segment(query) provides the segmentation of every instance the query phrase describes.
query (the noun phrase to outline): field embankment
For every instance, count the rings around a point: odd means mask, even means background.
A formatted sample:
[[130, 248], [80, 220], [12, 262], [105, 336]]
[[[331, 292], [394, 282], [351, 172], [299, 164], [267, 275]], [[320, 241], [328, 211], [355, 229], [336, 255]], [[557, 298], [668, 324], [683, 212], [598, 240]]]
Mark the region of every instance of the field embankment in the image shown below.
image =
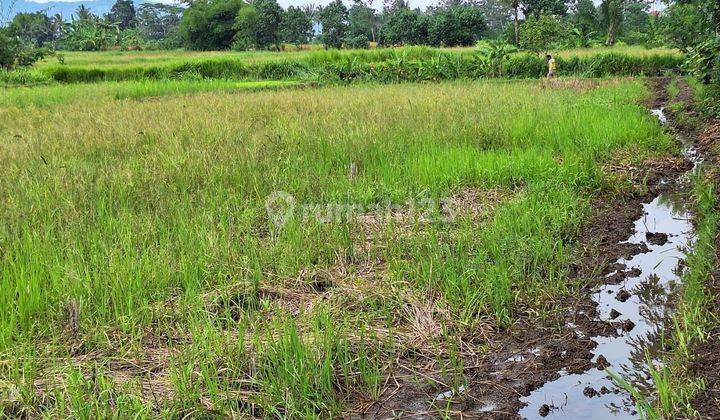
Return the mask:
[[[35, 83], [45, 81], [69, 83], [139, 80], [178, 79], [217, 79], [255, 81], [270, 80], [307, 80], [336, 83], [363, 82], [380, 82], [385, 83], [439, 81], [503, 77], [508, 78], [541, 78], [547, 73], [545, 57], [537, 54], [515, 53], [502, 59], [471, 49], [447, 50], [422, 47], [411, 48], [343, 51], [316, 51], [305, 53], [267, 53], [247, 54], [215, 53], [204, 56], [188, 54], [169, 56], [163, 61], [151, 55], [146, 61], [138, 59], [121, 60], [122, 55], [110, 55], [109, 64], [97, 65], [82, 59], [77, 59], [75, 64], [60, 64], [42, 63], [36, 70], [5, 74], [0, 80], [5, 79], [5, 83]], [[558, 74], [586, 77], [629, 76], [643, 75], [657, 76], [680, 69], [683, 57], [674, 51], [661, 49], [654, 51], [588, 49], [568, 51], [557, 55]], [[133, 53], [124, 53], [131, 57]]]
[[[203, 51], [169, 50], [124, 51], [118, 50], [89, 52], [73, 51], [60, 51], [57, 56], [49, 56], [35, 65], [39, 68], [54, 67], [61, 62], [68, 66], [80, 67], [112, 68], [134, 66], [147, 66], [165, 64], [173, 64], [207, 58], [218, 59], [240, 60], [247, 64], [274, 61], [317, 60], [326, 60], [351, 59], [357, 57], [366, 61], [371, 58], [376, 61], [383, 56], [387, 57], [392, 54], [402, 52], [413, 58], [426, 57], [435, 52], [451, 52], [463, 55], [471, 55], [477, 51], [477, 47], [436, 48], [424, 46], [407, 46], [409, 47], [379, 48], [367, 50], [348, 49], [338, 50], [311, 49], [307, 50], [278, 52], [270, 51]], [[640, 46], [623, 46], [618, 45], [611, 47], [602, 47], [567, 49], [550, 52], [555, 55], [564, 58], [576, 56], [591, 56], [600, 54], [613, 53], [636, 56], [667, 55], [681, 55], [678, 50], [663, 48], [648, 48]]]

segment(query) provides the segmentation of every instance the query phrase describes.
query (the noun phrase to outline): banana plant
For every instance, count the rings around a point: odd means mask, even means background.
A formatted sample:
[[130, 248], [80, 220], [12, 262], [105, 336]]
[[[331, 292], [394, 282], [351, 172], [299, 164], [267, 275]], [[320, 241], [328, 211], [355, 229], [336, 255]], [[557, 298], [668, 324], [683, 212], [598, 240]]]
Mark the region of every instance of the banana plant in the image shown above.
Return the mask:
[[499, 40], [494, 40], [479, 45], [475, 62], [483, 64], [485, 68], [484, 71], [486, 77], [502, 77], [504, 74], [504, 66], [507, 59], [511, 54], [518, 51], [516, 47]]

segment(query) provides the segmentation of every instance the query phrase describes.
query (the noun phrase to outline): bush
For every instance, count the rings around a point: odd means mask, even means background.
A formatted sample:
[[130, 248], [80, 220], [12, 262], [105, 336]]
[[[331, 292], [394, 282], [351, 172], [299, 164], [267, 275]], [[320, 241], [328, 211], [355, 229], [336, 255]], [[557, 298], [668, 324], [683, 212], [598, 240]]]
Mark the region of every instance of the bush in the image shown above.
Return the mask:
[[670, 46], [678, 48], [683, 51], [696, 44], [703, 35], [711, 31], [706, 17], [707, 13], [692, 3], [678, 2], [669, 6], [663, 15], [661, 23], [664, 34], [667, 42]]
[[716, 36], [710, 38], [705, 41], [700, 43], [693, 47], [689, 48], [688, 53], [688, 57], [686, 65], [694, 75], [700, 78], [705, 84], [716, 83], [720, 83], [720, 36]]
[[352, 37], [345, 37], [345, 47], [353, 49], [368, 49], [370, 45], [370, 41], [366, 35], [363, 34]]
[[18, 37], [13, 36], [4, 28], [0, 28], [0, 69], [8, 70], [12, 70], [16, 67], [28, 67], [52, 52], [49, 49], [36, 47], [32, 44], [23, 43]]
[[556, 18], [549, 16], [541, 16], [538, 20], [533, 17], [528, 18], [522, 25], [520, 31], [520, 46], [526, 50], [538, 53], [548, 51], [552, 44], [562, 43], [569, 38], [569, 32], [565, 25]]
[[650, 34], [646, 32], [634, 31], [629, 31], [622, 35], [622, 41], [629, 45], [645, 45], [651, 41], [652, 39]]
[[712, 117], [716, 118], [720, 118], [720, 84], [713, 84], [705, 87], [702, 91], [701, 97], [702, 101], [701, 106], [704, 112]]
[[121, 32], [120, 48], [124, 51], [136, 51], [145, 49], [146, 42], [141, 33], [136, 29], [127, 29]]

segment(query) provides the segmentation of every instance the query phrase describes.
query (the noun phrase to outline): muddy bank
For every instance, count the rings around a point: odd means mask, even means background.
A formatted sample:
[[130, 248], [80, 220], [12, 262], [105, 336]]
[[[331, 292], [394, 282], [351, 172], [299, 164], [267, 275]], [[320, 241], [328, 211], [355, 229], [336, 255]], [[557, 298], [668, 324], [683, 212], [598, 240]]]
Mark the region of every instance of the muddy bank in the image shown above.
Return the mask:
[[[647, 189], [637, 188], [641, 193], [623, 197], [604, 197], [593, 203], [592, 223], [583, 229], [576, 245], [579, 255], [571, 271], [571, 300], [558, 305], [566, 309], [544, 320], [529, 317], [522, 319], [508, 331], [486, 331], [463, 339], [460, 349], [463, 368], [461, 372], [449, 361], [427, 355], [402, 355], [398, 360], [398, 369], [387, 377], [379, 401], [357, 407], [346, 415], [353, 418], [399, 417], [418, 418], [432, 417], [442, 413], [458, 416], [488, 418], [549, 417], [558, 414], [574, 418], [574, 413], [567, 412], [569, 398], [581, 399], [579, 405], [595, 404], [606, 411], [596, 413], [607, 418], [607, 400], [614, 404], [621, 400], [620, 412], [630, 417], [635, 415], [630, 397], [606, 379], [605, 367], [622, 374], [624, 358], [613, 357], [615, 353], [632, 353], [637, 362], [630, 365], [642, 366], [644, 362], [637, 351], [631, 352], [625, 346], [616, 350], [618, 337], [633, 338], [640, 348], [650, 342], [657, 331], [650, 331], [650, 324], [637, 309], [642, 302], [657, 318], [661, 316], [652, 308], [668, 305], [667, 292], [659, 291], [678, 279], [669, 279], [677, 265], [677, 259], [663, 265], [663, 282], [650, 283], [642, 291], [638, 288], [657, 266], [649, 258], [641, 268], [643, 255], [662, 253], [686, 244], [687, 238], [683, 235], [690, 225], [688, 219], [676, 229], [666, 229], [656, 223], [645, 230], [648, 220], [672, 223], [675, 218], [689, 219], [681, 207], [685, 197], [669, 194], [677, 188], [673, 181], [693, 167], [687, 159], [669, 157], [644, 162], [639, 168], [609, 167], [605, 169], [639, 186], [644, 182]], [[555, 382], [561, 397], [549, 396], [544, 387]], [[577, 386], [587, 374], [592, 382], [606, 381], [598, 386]], [[463, 379], [454, 381], [447, 378], [460, 375]], [[668, 198], [657, 200], [662, 193]], [[597, 353], [598, 342], [603, 350]], [[606, 299], [613, 305], [604, 306]], [[660, 301], [652, 306], [653, 299]]]
[[[691, 402], [691, 407], [697, 411], [698, 418], [709, 419], [720, 419], [720, 360], [718, 356], [720, 352], [720, 325], [710, 330], [706, 341], [697, 344], [692, 350], [694, 357], [693, 363], [689, 368], [689, 373], [692, 377], [702, 379], [705, 384], [706, 389], [696, 394]], [[693, 139], [697, 147], [709, 162], [708, 167], [704, 174], [716, 186], [720, 186], [720, 173], [717, 168], [720, 163], [720, 120], [703, 121], [698, 125], [678, 124], [677, 129]], [[692, 89], [685, 81], [679, 80], [677, 84], [679, 93], [675, 101], [683, 105], [678, 109], [668, 111], [674, 120], [683, 121], [693, 120], [699, 117], [694, 101]], [[713, 298], [712, 305], [707, 311], [716, 314], [720, 313], [720, 271], [716, 266], [715, 271], [706, 287], [709, 293]], [[715, 260], [720, 260], [720, 238], [717, 238], [715, 247], [718, 252]], [[720, 193], [716, 188], [716, 195]]]
[[[663, 124], [667, 125], [682, 144], [683, 162], [667, 173], [651, 180], [655, 187], [644, 197], [639, 197], [642, 204], [642, 214], [635, 220], [632, 235], [617, 242], [617, 246], [598, 250], [618, 254], [627, 251], [625, 255], [608, 265], [598, 260], [597, 265], [612, 270], [598, 278], [597, 284], [589, 285], [601, 319], [610, 322], [620, 321], [618, 334], [592, 337], [597, 346], [593, 350], [593, 361], [599, 369], [605, 368], [620, 375], [645, 395], [652, 395], [654, 388], [647, 363], [658, 364], [664, 349], [659, 348], [661, 334], [672, 321], [673, 307], [680, 289], [685, 258], [694, 241], [694, 228], [685, 193], [688, 186], [687, 177], [683, 175], [702, 166], [702, 158], [686, 128], [676, 123], [676, 116], [666, 114], [665, 107], [670, 100], [667, 89], [670, 78], [649, 80], [655, 96], [647, 105]], [[606, 372], [591, 369], [581, 374], [569, 374], [546, 384], [521, 400], [529, 404], [518, 413], [524, 418], [558, 417], [565, 418], [637, 418], [632, 398], [623, 390], [618, 388]], [[682, 89], [673, 100], [690, 101], [688, 90]], [[609, 226], [616, 233], [627, 232], [627, 226]]]
[[549, 417], [600, 419], [609, 417], [636, 419], [635, 405], [629, 395], [617, 386], [604, 368], [620, 375], [645, 394], [650, 394], [653, 389], [646, 357], [652, 358], [654, 363], [658, 363], [660, 335], [671, 323], [672, 308], [681, 282], [680, 262], [686, 258], [686, 252], [695, 240], [690, 212], [684, 206], [685, 200], [670, 192], [664, 192], [649, 203], [643, 203], [644, 214], [635, 221], [633, 234], [621, 244], [639, 247], [640, 252], [629, 257], [621, 257], [609, 266], [614, 270], [604, 276], [604, 282], [592, 288], [592, 299], [597, 305], [599, 319], [614, 323], [617, 334], [602, 334], [591, 338], [597, 345], [593, 350], [593, 361], [596, 368], [577, 374], [566, 374], [557, 380], [546, 384], [521, 401], [529, 403], [520, 413], [523, 418]]
[[[720, 360], [718, 356], [720, 353], [720, 328], [716, 328], [710, 332], [710, 336], [706, 342], [700, 344], [694, 349], [695, 359], [690, 371], [695, 377], [700, 378], [705, 382], [706, 389], [694, 396], [691, 402], [692, 407], [697, 411], [699, 418], [708, 419], [716, 419], [720, 418]], [[720, 284], [715, 280], [713, 284], [709, 285], [716, 297], [720, 295]], [[715, 299], [713, 312], [717, 314], [720, 309], [720, 299]]]
[[[355, 410], [349, 417], [372, 418], [402, 417], [419, 418], [433, 417], [441, 412], [453, 415], [487, 418], [552, 417], [554, 413], [567, 413], [567, 401], [547, 396], [544, 391], [535, 401], [526, 398], [552, 381], [563, 380], [555, 390], [573, 392], [583, 406], [590, 402], [604, 407], [608, 398], [630, 401], [619, 408], [630, 418], [635, 413], [628, 395], [620, 391], [609, 381], [603, 369], [607, 367], [622, 372], [617, 366], [621, 360], [612, 356], [616, 338], [625, 336], [635, 330], [634, 339], [650, 329], [642, 327], [638, 316], [631, 317], [628, 309], [615, 309], [615, 304], [631, 306], [648, 296], [660, 299], [659, 306], [667, 303], [657, 288], [647, 287], [642, 291], [635, 290], [631, 279], [639, 280], [655, 267], [654, 263], [639, 272], [632, 259], [647, 255], [652, 247], [661, 252], [676, 248], [687, 225], [669, 232], [656, 232], [657, 223], [648, 231], [639, 230], [643, 241], [626, 241], [638, 233], [638, 220], [643, 220], [648, 207], [665, 209], [662, 219], [666, 221], [678, 215], [670, 206], [657, 202], [656, 196], [671, 191], [670, 184], [659, 182], [649, 186], [647, 194], [596, 201], [593, 222], [582, 231], [578, 248], [585, 251], [573, 268], [572, 276], [577, 288], [569, 294], [575, 301], [564, 302], [565, 311], [552, 320], [523, 319], [509, 331], [496, 331], [472, 338], [463, 343], [464, 382], [455, 388], [446, 378], [453, 368], [449, 362], [443, 364], [434, 358], [416, 355], [400, 361], [400, 368], [386, 380], [385, 389], [378, 402]], [[654, 179], [676, 179], [688, 166], [666, 165], [652, 169]], [[577, 387], [576, 380], [589, 372], [593, 382], [605, 381], [602, 385]], [[595, 298], [599, 295], [613, 303], [612, 307], [602, 307]], [[640, 352], [634, 351], [635, 365], [642, 366], [644, 361]], [[664, 268], [672, 273], [678, 261], [670, 261]], [[594, 352], [599, 343], [605, 346], [604, 354]], [[484, 346], [490, 346], [483, 354], [475, 354]]]

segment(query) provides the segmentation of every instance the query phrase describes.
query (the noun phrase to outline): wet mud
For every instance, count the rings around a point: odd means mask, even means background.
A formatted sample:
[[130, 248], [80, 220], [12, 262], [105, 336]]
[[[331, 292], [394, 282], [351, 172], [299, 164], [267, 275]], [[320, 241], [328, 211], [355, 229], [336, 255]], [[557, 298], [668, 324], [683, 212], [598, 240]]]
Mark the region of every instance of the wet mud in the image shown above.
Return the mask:
[[[648, 363], [660, 363], [653, 357], [658, 351], [657, 347], [663, 328], [671, 321], [672, 307], [681, 280], [679, 264], [684, 258], [694, 239], [693, 226], [690, 220], [691, 215], [684, 205], [684, 200], [667, 191], [645, 205], [643, 215], [635, 221], [635, 232], [624, 242], [630, 244], [643, 244], [644, 251], [631, 257], [618, 259], [614, 265], [616, 269], [606, 277], [616, 276], [620, 269], [625, 275], [621, 283], [614, 280], [594, 288], [592, 298], [597, 305], [599, 319], [614, 323], [616, 334], [607, 336], [603, 335], [591, 337], [598, 345], [592, 350], [595, 368], [578, 374], [564, 374], [557, 380], [547, 383], [521, 400], [528, 404], [519, 412], [522, 418], [569, 418], [576, 419], [637, 418], [633, 401], [628, 393], [618, 387], [606, 371], [613, 371], [642, 391], [649, 392], [652, 388]], [[655, 237], [661, 232], [666, 240], [662, 243], [652, 243], [646, 238]]]
[[[454, 367], [436, 356], [418, 354], [401, 356], [398, 361], [399, 368], [388, 374], [378, 401], [354, 407], [345, 417], [356, 418], [431, 418], [443, 415], [466, 418], [637, 418], [632, 397], [612, 381], [608, 372], [615, 372], [642, 390], [651, 386], [647, 363], [659, 363], [653, 359], [662, 329], [672, 313], [674, 297], [681, 279], [682, 261], [692, 245], [694, 237], [691, 215], [685, 204], [683, 175], [695, 167], [698, 154], [689, 144], [684, 149], [684, 158], [649, 162], [637, 173], [623, 174], [647, 182], [645, 192], [633, 196], [604, 198], [593, 203], [593, 222], [582, 230], [577, 248], [583, 251], [572, 268], [571, 281], [577, 289], [570, 294], [573, 300], [562, 304], [566, 310], [544, 323], [532, 318], [522, 319], [508, 331], [484, 331], [461, 342], [462, 378], [457, 384], [447, 378]], [[658, 108], [653, 113], [665, 124], [665, 115], [660, 108], [667, 99], [662, 88], [657, 99], [648, 105]]]
[[[579, 374], [569, 374], [546, 384], [521, 399], [526, 405], [518, 414], [524, 418], [570, 418], [575, 419], [638, 418], [634, 402], [628, 392], [618, 387], [609, 373], [617, 374], [646, 395], [651, 395], [653, 387], [649, 364], [659, 365], [660, 336], [672, 319], [673, 307], [682, 278], [683, 261], [692, 247], [695, 237], [691, 214], [682, 191], [687, 184], [687, 174], [697, 171], [702, 166], [702, 157], [687, 136], [678, 131], [677, 136], [681, 142], [683, 157], [692, 165], [688, 171], [679, 176], [659, 180], [659, 184], [666, 186], [652, 201], [643, 204], [643, 214], [635, 220], [633, 234], [618, 244], [634, 247], [634, 255], [626, 255], [609, 265], [613, 271], [605, 275], [606, 281], [593, 288], [593, 300], [597, 305], [600, 319], [612, 322], [618, 329], [616, 335], [592, 337], [597, 346], [593, 350], [593, 360], [598, 367]], [[657, 97], [654, 106], [663, 105], [667, 100], [665, 90], [668, 80], [661, 80], [656, 82]], [[663, 126], [669, 122], [663, 107], [651, 110]]]
[[[691, 376], [702, 380], [705, 385], [705, 389], [697, 393], [691, 402], [691, 406], [696, 412], [697, 418], [706, 419], [720, 419], [720, 357], [720, 325], [708, 331], [707, 340], [696, 344], [692, 351], [694, 360], [688, 371]], [[716, 168], [720, 167], [720, 120], [704, 120], [700, 126], [678, 126], [679, 130], [694, 138], [698, 149], [709, 163], [702, 174], [716, 186], [720, 185], [720, 171]], [[678, 101], [682, 102], [683, 106], [678, 112], [684, 114], [682, 120], [692, 119], [697, 116], [691, 87], [683, 81], [679, 81], [678, 86], [679, 90]], [[720, 314], [720, 272], [716, 266], [716, 270], [710, 278], [706, 288], [709, 295], [714, 297], [709, 310], [713, 313]], [[717, 258], [720, 262], [720, 238], [716, 238]], [[720, 192], [715, 193], [720, 201]]]

